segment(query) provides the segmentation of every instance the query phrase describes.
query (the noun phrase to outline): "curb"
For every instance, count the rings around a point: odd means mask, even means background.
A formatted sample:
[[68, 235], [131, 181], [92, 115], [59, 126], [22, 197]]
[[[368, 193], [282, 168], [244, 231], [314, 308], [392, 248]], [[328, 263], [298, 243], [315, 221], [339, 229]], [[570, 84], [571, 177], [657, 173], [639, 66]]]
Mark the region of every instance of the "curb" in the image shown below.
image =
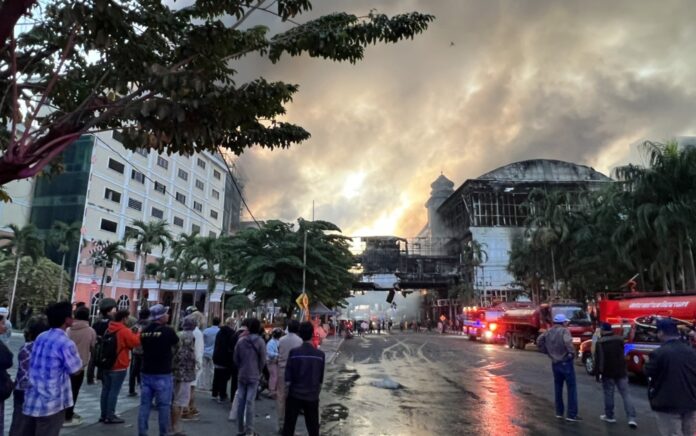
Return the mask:
[[335, 350], [334, 353], [333, 357], [330, 359], [329, 364], [333, 364], [339, 353], [339, 350], [341, 346], [345, 340], [345, 337], [342, 337], [341, 340]]

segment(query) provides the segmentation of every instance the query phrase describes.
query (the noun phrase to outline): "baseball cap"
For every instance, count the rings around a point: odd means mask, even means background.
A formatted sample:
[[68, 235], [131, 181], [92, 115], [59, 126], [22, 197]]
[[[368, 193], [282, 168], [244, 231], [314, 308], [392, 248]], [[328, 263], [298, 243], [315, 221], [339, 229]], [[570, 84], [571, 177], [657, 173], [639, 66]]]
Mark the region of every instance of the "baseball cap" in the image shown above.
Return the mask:
[[569, 319], [563, 314], [558, 314], [554, 316], [553, 321], [553, 322], [557, 324], [561, 324], [569, 321]]
[[658, 331], [662, 331], [665, 335], [670, 336], [679, 336], [679, 332], [678, 329], [677, 324], [673, 319], [669, 318], [665, 318], [657, 320], [656, 325]]
[[0, 307], [0, 315], [7, 315], [9, 313], [8, 308], [4, 307]]
[[169, 308], [168, 306], [166, 307], [161, 304], [157, 304], [151, 307], [150, 308], [150, 320], [158, 320], [168, 313]]

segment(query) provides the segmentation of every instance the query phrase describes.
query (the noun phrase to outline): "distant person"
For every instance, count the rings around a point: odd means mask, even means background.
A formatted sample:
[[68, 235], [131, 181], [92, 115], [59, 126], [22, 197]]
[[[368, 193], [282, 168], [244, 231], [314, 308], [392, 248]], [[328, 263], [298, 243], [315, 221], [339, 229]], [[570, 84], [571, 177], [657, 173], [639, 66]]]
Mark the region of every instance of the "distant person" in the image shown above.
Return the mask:
[[169, 429], [173, 392], [172, 371], [173, 349], [179, 342], [179, 338], [173, 329], [167, 325], [169, 319], [168, 312], [169, 308], [159, 304], [150, 307], [150, 323], [141, 333], [140, 337], [143, 350], [143, 365], [141, 375], [141, 387], [140, 404], [138, 418], [138, 434], [143, 436], [148, 434], [148, 423], [150, 411], [154, 398], [158, 410], [159, 430], [159, 436], [167, 436]]
[[4, 322], [4, 331], [0, 335], [0, 340], [6, 345], [8, 345], [10, 340], [12, 336], [12, 324], [10, 318], [9, 310], [5, 307], [0, 307], [0, 316]]
[[96, 344], [97, 335], [93, 328], [89, 326], [89, 309], [83, 306], [74, 311], [74, 322], [67, 330], [68, 337], [75, 343], [83, 365], [82, 369], [78, 373], [71, 375], [71, 386], [73, 397], [73, 406], [66, 409], [64, 427], [79, 426], [82, 422], [81, 416], [74, 414], [74, 409], [80, 389], [83, 383], [86, 369], [90, 360], [91, 351]]
[[195, 355], [195, 338], [192, 332], [196, 326], [197, 322], [192, 316], [186, 316], [182, 323], [182, 331], [179, 336], [179, 345], [173, 359], [174, 397], [171, 416], [172, 424], [172, 432], [169, 436], [185, 436], [181, 428], [181, 420], [184, 408], [188, 407], [190, 399], [192, 384], [195, 380], [197, 368], [197, 361]]
[[285, 380], [287, 391], [283, 436], [294, 436], [297, 418], [301, 411], [304, 415], [305, 422], [309, 436], [319, 436], [319, 396], [323, 379], [325, 363], [325, 356], [324, 352], [315, 348], [311, 343], [313, 332], [313, 324], [304, 321], [299, 327], [299, 336], [303, 341], [302, 345], [290, 351], [285, 372]]
[[102, 338], [105, 345], [108, 341], [107, 337], [111, 336], [115, 336], [115, 353], [113, 360], [109, 360], [106, 367], [103, 367], [101, 399], [100, 403], [101, 415], [100, 422], [107, 424], [120, 424], [126, 422], [115, 414], [119, 394], [127, 373], [127, 370], [130, 365], [130, 354], [131, 350], [140, 345], [140, 335], [135, 333], [128, 327], [123, 322], [128, 319], [130, 314], [128, 310], [119, 310], [115, 315], [113, 320], [109, 323], [107, 331]]
[[203, 331], [204, 346], [203, 357], [203, 366], [201, 374], [200, 385], [203, 389], [208, 390], [212, 389], [214, 373], [214, 368], [213, 357], [215, 346], [216, 337], [220, 330], [220, 323], [221, 321], [219, 317], [214, 317], [211, 326], [207, 328]]
[[658, 427], [661, 434], [665, 436], [684, 435], [693, 436], [696, 432], [696, 350], [680, 340], [680, 334], [676, 323], [671, 319], [659, 319], [657, 323], [657, 335], [662, 344], [659, 348], [650, 353], [644, 368], [645, 373], [649, 378], [648, 396], [651, 407], [658, 419]]
[[[237, 338], [234, 328], [235, 318], [229, 317], [216, 335], [213, 356], [214, 371], [212, 393], [213, 398], [217, 398], [218, 402], [223, 402], [233, 398], [236, 391], [237, 384], [236, 369], [233, 359]], [[227, 395], [227, 386], [231, 377], [232, 383], [230, 396]]]
[[275, 399], [277, 394], [278, 368], [278, 353], [279, 341], [282, 336], [282, 330], [279, 328], [275, 328], [272, 332], [271, 338], [266, 345], [266, 366], [269, 372], [268, 389], [271, 398]]
[[25, 392], [29, 386], [29, 367], [31, 354], [34, 342], [39, 335], [49, 329], [47, 319], [43, 314], [26, 319], [24, 332], [25, 344], [20, 348], [17, 359], [18, 363], [13, 395], [13, 412], [9, 435], [23, 435], [25, 418], [22, 412], [25, 396]]
[[23, 427], [19, 435], [24, 436], [58, 436], [64, 420], [65, 409], [73, 405], [73, 398], [70, 381], [70, 376], [82, 370], [83, 366], [75, 343], [67, 337], [66, 330], [73, 324], [72, 305], [68, 302], [59, 302], [51, 305], [46, 309], [46, 313], [50, 329], [40, 334], [34, 342], [30, 358], [28, 387], [25, 393]]
[[188, 406], [184, 411], [182, 417], [183, 420], [191, 420], [198, 419], [200, 413], [196, 406], [195, 399], [195, 390], [197, 386], [201, 388], [200, 384], [203, 364], [204, 346], [204, 337], [201, 328], [203, 328], [205, 323], [205, 316], [194, 306], [188, 316], [195, 321], [196, 325], [192, 332], [195, 339], [195, 343], [196, 373], [196, 378], [190, 387], [191, 392]]
[[615, 423], [614, 406], [614, 388], [618, 389], [623, 401], [625, 411], [628, 421], [628, 425], [632, 428], [637, 428], [636, 413], [628, 388], [628, 380], [624, 355], [624, 342], [623, 337], [614, 334], [611, 325], [607, 323], [601, 323], [601, 338], [597, 340], [595, 355], [595, 359], [597, 378], [601, 377], [604, 395], [605, 414], [599, 416], [601, 420], [611, 423]]
[[539, 350], [548, 355], [552, 362], [552, 368], [554, 380], [556, 418], [563, 419], [564, 415], [563, 390], [564, 383], [567, 387], [568, 405], [566, 421], [573, 422], [579, 421], [576, 382], [574, 367], [575, 349], [572, 342], [572, 337], [567, 327], [569, 320], [564, 314], [558, 314], [553, 317], [554, 326], [539, 337], [537, 343]]
[[300, 324], [297, 320], [289, 320], [287, 327], [288, 334], [280, 338], [278, 345], [278, 376], [276, 392], [276, 407], [279, 433], [283, 431], [284, 423], [285, 405], [287, 394], [285, 379], [285, 371], [290, 351], [302, 345], [303, 341], [298, 335]]
[[[4, 417], [5, 401], [12, 393], [12, 380], [7, 370], [12, 367], [13, 355], [3, 340], [0, 344], [0, 386], [7, 391], [0, 392], [1, 396], [0, 397], [0, 435], [4, 434]], [[7, 329], [6, 325], [9, 321], [4, 318], [0, 320], [0, 335], [3, 335]]]
[[[100, 317], [98, 321], [94, 322], [92, 326], [97, 335], [97, 343], [96, 348], [101, 347], [101, 339], [106, 332], [109, 324], [117, 310], [117, 304], [115, 300], [110, 298], [103, 298], [99, 305]], [[91, 355], [91, 359], [88, 366], [87, 377], [87, 384], [90, 385], [95, 383], [95, 371], [96, 373], [96, 379], [101, 380], [102, 370], [97, 368], [95, 364], [95, 358], [98, 353], [98, 349]]]
[[236, 396], [238, 400], [237, 417], [238, 434], [244, 434], [253, 433], [254, 423], [254, 404], [261, 376], [266, 360], [265, 341], [260, 337], [261, 325], [259, 319], [253, 318], [248, 321], [248, 328], [249, 334], [240, 338], [236, 345], [234, 353], [234, 361], [238, 369], [238, 384]]
[[[135, 387], [141, 383], [141, 375], [143, 355], [142, 345], [139, 345], [132, 350], [131, 358], [131, 362], [129, 370], [129, 396], [134, 398], [137, 394]], [[138, 319], [135, 326], [132, 329], [134, 333], [140, 334], [149, 324], [150, 310], [145, 307], [138, 312]]]

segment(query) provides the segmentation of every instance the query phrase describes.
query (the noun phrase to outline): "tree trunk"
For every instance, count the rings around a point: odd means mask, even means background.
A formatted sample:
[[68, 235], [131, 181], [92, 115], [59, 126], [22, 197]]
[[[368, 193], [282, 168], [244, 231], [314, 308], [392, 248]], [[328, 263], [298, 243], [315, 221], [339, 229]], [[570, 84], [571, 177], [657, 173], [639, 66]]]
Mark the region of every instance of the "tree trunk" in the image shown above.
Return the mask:
[[64, 252], [62, 256], [61, 267], [61, 275], [59, 283], [58, 296], [58, 301], [62, 301], [63, 281], [63, 275], [65, 272], [65, 267], [66, 253]]
[[147, 298], [143, 301], [144, 282], [145, 276], [145, 266], [147, 261], [147, 257], [148, 253], [145, 253], [143, 256], [141, 269], [140, 274], [140, 285], [139, 289], [140, 303], [141, 308], [147, 308], [148, 306]]
[[557, 291], [558, 293], [557, 286], [557, 281], [556, 274], [555, 261], [554, 250], [552, 247], [551, 252], [552, 267], [553, 281], [553, 299], [557, 298]]
[[99, 291], [102, 295], [102, 299], [104, 295], [103, 290], [105, 279], [105, 278], [107, 271], [107, 266], [106, 260], [103, 267], [103, 272], [100, 285], [100, 291]]
[[[679, 257], [680, 267], [681, 279], [682, 291], [685, 291], [687, 287], [686, 286], [685, 263], [684, 260], [684, 244], [680, 242], [679, 247]], [[683, 242], [683, 238], [681, 238], [682, 240]]]
[[687, 276], [687, 285], [686, 287], [687, 291], [691, 291], [696, 290], [696, 268], [694, 264], [694, 258], [692, 249], [690, 241], [686, 241], [687, 265], [688, 269]]
[[180, 308], [182, 300], [183, 286], [183, 280], [179, 281], [179, 285], [177, 294], [175, 296], [172, 311], [172, 326], [176, 329], [178, 322], [180, 314]]
[[18, 253], [17, 258], [15, 275], [13, 284], [8, 312], [8, 318], [11, 318], [16, 292], [17, 285], [18, 281], [18, 276], [20, 268], [21, 260], [21, 254]]

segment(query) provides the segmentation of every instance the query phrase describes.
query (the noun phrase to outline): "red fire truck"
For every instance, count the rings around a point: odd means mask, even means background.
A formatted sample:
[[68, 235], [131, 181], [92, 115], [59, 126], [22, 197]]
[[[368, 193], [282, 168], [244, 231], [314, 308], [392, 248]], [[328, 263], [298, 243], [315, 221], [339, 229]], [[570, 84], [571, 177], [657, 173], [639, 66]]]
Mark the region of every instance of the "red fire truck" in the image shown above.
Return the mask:
[[[696, 293], [671, 294], [661, 293], [630, 292], [632, 293], [600, 295], [599, 310], [599, 321], [611, 324], [615, 334], [622, 335], [625, 339], [624, 353], [626, 358], [628, 371], [635, 375], [642, 375], [647, 356], [660, 345], [656, 335], [655, 321], [662, 317], [670, 317], [676, 320], [681, 331], [685, 332], [693, 329], [696, 318]], [[594, 370], [594, 344], [599, 335], [595, 333], [592, 340], [582, 342], [580, 350], [580, 357], [587, 372], [592, 374]]]
[[504, 342], [506, 333], [499, 322], [499, 318], [508, 310], [530, 307], [532, 303], [524, 302], [501, 302], [489, 307], [465, 307], [463, 313], [463, 333], [469, 336], [469, 340], [481, 340], [487, 342]]
[[576, 302], [568, 301], [566, 302], [559, 302], [545, 303], [538, 306], [533, 306], [512, 309], [505, 311], [498, 321], [498, 325], [504, 332], [506, 342], [509, 348], [524, 349], [528, 343], [536, 342], [538, 336], [553, 325], [553, 317], [559, 314], [564, 314], [570, 321], [568, 327], [573, 337], [573, 343], [579, 348], [584, 340], [591, 338], [593, 331], [591, 321], [582, 304]]

